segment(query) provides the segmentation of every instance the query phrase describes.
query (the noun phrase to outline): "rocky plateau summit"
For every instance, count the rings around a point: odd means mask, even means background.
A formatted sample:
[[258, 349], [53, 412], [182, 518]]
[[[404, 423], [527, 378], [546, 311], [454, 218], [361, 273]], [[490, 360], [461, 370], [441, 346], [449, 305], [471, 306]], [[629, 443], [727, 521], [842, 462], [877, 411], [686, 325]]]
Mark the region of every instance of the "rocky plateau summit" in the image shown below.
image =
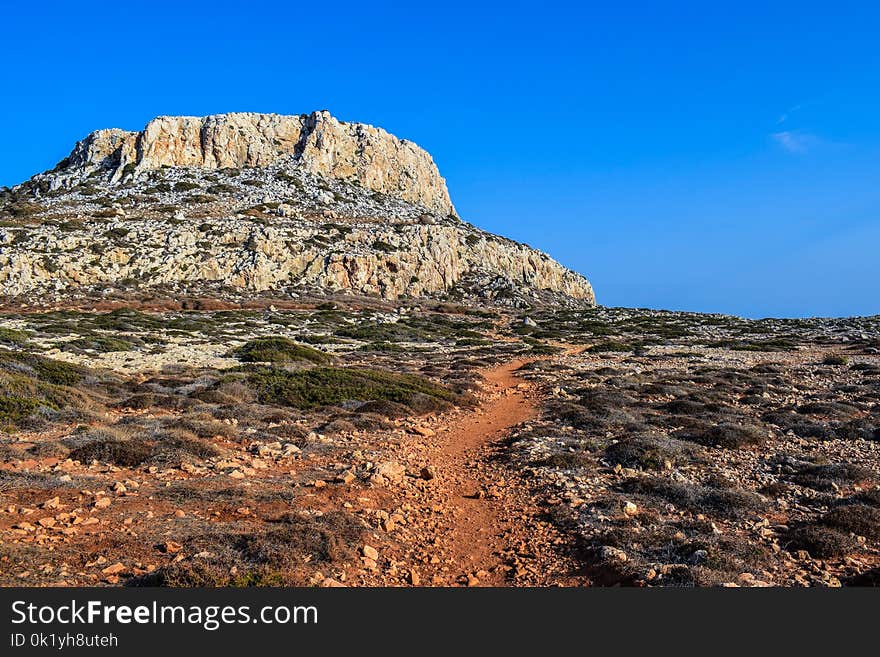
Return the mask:
[[444, 181], [430, 155], [414, 144], [369, 125], [338, 121], [325, 110], [301, 115], [235, 113], [198, 117], [157, 117], [139, 132], [110, 129], [97, 130], [76, 144], [69, 156], [54, 168], [0, 194], [0, 283], [5, 298], [50, 300], [71, 297], [103, 297], [118, 293], [303, 296], [336, 293], [397, 299], [426, 297], [449, 300], [486, 300], [515, 307], [551, 302], [590, 307], [596, 301], [589, 281], [531, 247], [480, 230], [458, 218]]

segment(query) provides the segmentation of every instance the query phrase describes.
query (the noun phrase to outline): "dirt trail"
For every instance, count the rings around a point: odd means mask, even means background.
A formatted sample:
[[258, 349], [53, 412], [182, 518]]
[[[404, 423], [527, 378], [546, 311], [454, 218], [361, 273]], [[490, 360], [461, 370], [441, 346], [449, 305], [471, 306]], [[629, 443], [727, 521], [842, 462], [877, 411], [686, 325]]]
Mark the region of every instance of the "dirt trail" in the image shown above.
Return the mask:
[[[437, 568], [428, 584], [443, 585], [509, 585], [522, 580], [532, 584], [561, 583], [569, 577], [562, 574], [568, 567], [552, 547], [555, 533], [550, 525], [539, 520], [541, 510], [517, 474], [509, 469], [498, 456], [513, 427], [538, 417], [538, 400], [534, 388], [515, 373], [527, 360], [521, 358], [482, 372], [487, 397], [476, 410], [462, 414], [442, 428], [426, 455], [438, 472], [436, 483], [424, 503], [432, 510], [442, 509], [442, 520], [435, 526], [436, 542], [442, 551], [444, 568]], [[554, 575], [538, 563], [553, 564]]]
[[460, 576], [473, 578], [478, 572], [483, 583], [490, 579], [497, 583], [501, 575], [498, 571], [499, 557], [513, 528], [500, 516], [498, 506], [490, 496], [499, 493], [492, 486], [499, 487], [498, 479], [488, 476], [486, 459], [499, 441], [506, 437], [511, 428], [536, 416], [537, 408], [535, 401], [526, 395], [525, 384], [519, 389], [520, 379], [513, 374], [525, 361], [517, 360], [484, 372], [488, 390], [493, 397], [473, 413], [467, 414], [451, 425], [432, 460], [443, 470], [449, 473], [449, 503], [453, 508], [455, 523], [448, 548], [450, 556], [461, 571]]

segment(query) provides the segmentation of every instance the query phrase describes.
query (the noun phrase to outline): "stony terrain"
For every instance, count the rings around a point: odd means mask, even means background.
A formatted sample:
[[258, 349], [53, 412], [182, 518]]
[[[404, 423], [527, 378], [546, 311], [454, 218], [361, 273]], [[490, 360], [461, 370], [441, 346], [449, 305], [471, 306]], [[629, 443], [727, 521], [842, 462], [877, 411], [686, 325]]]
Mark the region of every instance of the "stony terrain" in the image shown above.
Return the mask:
[[427, 153], [374, 127], [340, 122], [320, 112], [294, 117], [251, 114], [157, 118], [141, 132], [102, 129], [86, 138], [55, 168], [0, 195], [0, 585], [253, 586], [841, 586], [877, 585], [880, 578], [880, 317], [752, 321], [729, 316], [598, 307], [589, 281], [529, 247], [480, 230], [457, 217], [439, 173]]
[[0, 285], [8, 303], [151, 294], [173, 299], [198, 293], [220, 299], [267, 293], [289, 299], [338, 292], [391, 299], [427, 297], [448, 300], [485, 300], [521, 307], [538, 302], [589, 305], [596, 299], [588, 281], [532, 248], [480, 230], [456, 217], [444, 182], [427, 152], [369, 125], [341, 123], [324, 111], [302, 116], [231, 114], [200, 118], [160, 116], [139, 133], [103, 129], [85, 138], [59, 166], [10, 190], [0, 190]]
[[880, 319], [747, 321], [721, 316], [603, 308], [517, 312], [433, 303], [418, 306], [343, 299], [284, 309], [281, 300], [219, 310], [111, 309], [7, 312], [2, 318], [0, 364], [3, 462], [0, 466], [0, 583], [39, 585], [449, 585], [826, 586], [876, 584], [880, 553]]

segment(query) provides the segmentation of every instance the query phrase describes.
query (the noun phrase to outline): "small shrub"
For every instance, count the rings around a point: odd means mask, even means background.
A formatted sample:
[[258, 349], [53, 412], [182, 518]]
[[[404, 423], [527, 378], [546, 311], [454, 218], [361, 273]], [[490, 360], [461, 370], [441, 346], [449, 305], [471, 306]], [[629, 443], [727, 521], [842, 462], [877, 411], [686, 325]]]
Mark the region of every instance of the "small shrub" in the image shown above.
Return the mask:
[[50, 405], [38, 398], [4, 395], [0, 395], [0, 423], [4, 424], [9, 423], [18, 423], [31, 415], [40, 407]]
[[198, 438], [193, 434], [183, 429], [170, 429], [152, 435], [153, 446], [149, 458], [156, 461], [165, 462], [180, 461], [182, 456], [189, 455], [201, 459], [218, 456], [222, 453], [217, 447]]
[[618, 464], [624, 467], [648, 470], [662, 470], [684, 462], [692, 462], [698, 458], [697, 448], [686, 443], [664, 436], [643, 435], [629, 437], [609, 446], [605, 450], [605, 457], [611, 464]]
[[758, 511], [764, 507], [764, 502], [760, 496], [743, 490], [677, 482], [658, 477], [642, 477], [627, 480], [620, 485], [624, 492], [642, 495], [648, 498], [657, 498], [694, 513], [702, 513], [713, 512], [726, 517], [736, 518]]
[[801, 550], [807, 551], [812, 558], [823, 559], [844, 556], [857, 548], [857, 542], [850, 536], [834, 529], [814, 524], [807, 524], [793, 528], [786, 534], [784, 546], [790, 552]]
[[120, 239], [124, 239], [129, 233], [129, 229], [125, 227], [115, 227], [105, 232], [104, 237], [113, 240]]
[[365, 529], [362, 523], [355, 517], [343, 512], [330, 512], [320, 516], [314, 517], [297, 514], [287, 514], [280, 519], [278, 528], [261, 534], [251, 534], [240, 537], [238, 548], [246, 559], [252, 562], [280, 567], [300, 566], [304, 559], [320, 562], [337, 562], [355, 558], [355, 551]]
[[216, 201], [218, 197], [208, 194], [192, 194], [186, 197], [186, 201], [192, 203], [210, 203]]
[[636, 347], [635, 345], [612, 341], [607, 341], [593, 345], [586, 350], [590, 353], [623, 352], [630, 352], [635, 351]]
[[42, 382], [62, 386], [72, 386], [78, 384], [89, 370], [84, 367], [31, 354], [9, 351], [0, 351], [0, 370], [13, 370], [30, 375]]
[[233, 354], [243, 362], [264, 362], [269, 363], [305, 361], [315, 363], [327, 363], [333, 359], [330, 355], [310, 347], [298, 344], [287, 338], [278, 336], [254, 338], [235, 350]]
[[397, 418], [404, 417], [410, 414], [410, 410], [407, 406], [388, 400], [375, 400], [366, 402], [358, 407], [356, 410], [357, 413], [367, 413], [380, 415], [389, 418]]
[[135, 439], [118, 439], [107, 437], [89, 442], [71, 451], [68, 458], [87, 464], [94, 460], [105, 462], [124, 467], [135, 467], [145, 462], [152, 454], [152, 446], [143, 440]]
[[246, 380], [257, 390], [259, 402], [306, 409], [329, 405], [337, 405], [346, 401], [390, 401], [402, 404], [417, 412], [431, 412], [440, 408], [448, 407], [450, 403], [463, 402], [462, 398], [444, 387], [417, 376], [392, 373], [387, 371], [353, 368], [334, 368], [326, 367], [292, 372], [284, 369], [267, 367], [251, 372]]
[[767, 440], [767, 433], [756, 426], [727, 423], [723, 423], [711, 427], [704, 432], [694, 433], [686, 432], [681, 436], [705, 446], [714, 447], [721, 447], [729, 449], [736, 449], [751, 446], [759, 445]]
[[105, 353], [125, 351], [129, 351], [133, 349], [135, 345], [131, 342], [124, 339], [108, 336], [93, 336], [79, 338], [63, 344], [61, 348], [67, 351], [81, 350], [94, 351], [100, 353]]
[[880, 509], [862, 504], [855, 504], [837, 507], [831, 510], [821, 518], [821, 524], [841, 531], [854, 533], [873, 540], [880, 539]]
[[792, 480], [799, 484], [821, 491], [832, 491], [835, 486], [848, 485], [870, 481], [875, 478], [874, 473], [863, 467], [848, 463], [837, 463], [835, 464], [820, 464], [805, 466], [791, 476]]
[[0, 344], [22, 347], [28, 342], [28, 335], [26, 332], [14, 329], [4, 327], [0, 327]]

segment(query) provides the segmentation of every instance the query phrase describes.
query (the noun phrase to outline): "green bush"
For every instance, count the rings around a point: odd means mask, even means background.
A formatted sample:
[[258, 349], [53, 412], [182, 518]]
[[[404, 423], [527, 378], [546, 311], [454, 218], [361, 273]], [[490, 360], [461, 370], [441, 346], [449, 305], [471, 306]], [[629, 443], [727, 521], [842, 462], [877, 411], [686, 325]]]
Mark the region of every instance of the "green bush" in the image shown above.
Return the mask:
[[305, 361], [316, 363], [327, 363], [333, 359], [329, 354], [310, 347], [298, 344], [287, 338], [279, 336], [270, 336], [253, 339], [233, 351], [234, 356], [243, 362], [267, 362], [271, 363]]
[[354, 400], [363, 401], [392, 401], [423, 412], [448, 408], [453, 403], [461, 403], [463, 398], [444, 387], [417, 376], [367, 369], [326, 367], [307, 370], [293, 371], [272, 367], [265, 367], [250, 373], [247, 380], [255, 389], [261, 403], [308, 409]]
[[635, 350], [637, 346], [629, 344], [613, 341], [607, 341], [593, 345], [586, 350], [590, 353], [621, 352], [631, 352]]
[[29, 397], [5, 396], [0, 395], [0, 423], [16, 423], [31, 415], [42, 405], [49, 406], [38, 398]]
[[[86, 368], [79, 366], [31, 354], [9, 351], [0, 351], [0, 373], [4, 370], [11, 370], [17, 374], [26, 373], [41, 382], [59, 386], [72, 386], [78, 384], [87, 372]], [[27, 369], [22, 370], [22, 366]]]
[[4, 327], [0, 327], [0, 344], [18, 346], [22, 346], [28, 342], [28, 334], [23, 331]]

